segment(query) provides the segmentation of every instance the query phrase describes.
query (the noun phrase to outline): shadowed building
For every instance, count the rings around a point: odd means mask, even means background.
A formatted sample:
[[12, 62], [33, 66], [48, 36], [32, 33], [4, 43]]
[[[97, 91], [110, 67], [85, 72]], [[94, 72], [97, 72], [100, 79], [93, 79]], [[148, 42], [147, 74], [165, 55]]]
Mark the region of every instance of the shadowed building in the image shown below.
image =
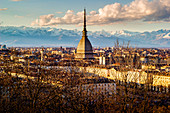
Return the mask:
[[84, 28], [82, 32], [82, 38], [79, 43], [77, 47], [77, 52], [75, 58], [78, 59], [94, 59], [93, 55], [93, 51], [92, 46], [88, 38], [87, 37], [86, 22], [86, 11], [84, 8]]

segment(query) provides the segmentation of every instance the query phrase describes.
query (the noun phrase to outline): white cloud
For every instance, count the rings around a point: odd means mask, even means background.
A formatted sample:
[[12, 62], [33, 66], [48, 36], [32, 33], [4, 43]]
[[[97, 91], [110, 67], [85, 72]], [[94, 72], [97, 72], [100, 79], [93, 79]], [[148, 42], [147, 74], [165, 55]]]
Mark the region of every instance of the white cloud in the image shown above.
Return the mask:
[[2, 8], [4, 9], [0, 9], [0, 11], [4, 11], [8, 9], [9, 8]]
[[[136, 0], [127, 5], [122, 5], [119, 3], [110, 4], [105, 6], [104, 7], [99, 9], [98, 12], [94, 11], [91, 11], [89, 15], [87, 15], [87, 21], [88, 25], [107, 25], [119, 22], [123, 22], [137, 20], [141, 20], [149, 22], [158, 22], [162, 21], [166, 22], [170, 22], [170, 0], [155, 0], [151, 1], [145, 0]], [[72, 24], [81, 25], [83, 22], [83, 12], [79, 12], [75, 14], [73, 10], [68, 10], [63, 17], [55, 17], [54, 14], [45, 15], [41, 16], [33, 22], [32, 21], [32, 25], [44, 26], [48, 26], [62, 24]]]
[[14, 17], [17, 18], [24, 18], [24, 16], [15, 15]]
[[54, 14], [44, 15], [39, 17], [39, 19], [37, 19], [33, 22], [32, 23], [31, 25], [48, 26], [54, 26], [58, 24], [78, 24], [83, 22], [83, 12], [79, 12], [75, 15], [73, 10], [68, 10], [64, 16], [60, 18], [61, 17], [54, 17]]
[[64, 12], [55, 12], [58, 14], [62, 14]]
[[10, 0], [16, 2], [20, 1], [24, 1], [22, 0]]

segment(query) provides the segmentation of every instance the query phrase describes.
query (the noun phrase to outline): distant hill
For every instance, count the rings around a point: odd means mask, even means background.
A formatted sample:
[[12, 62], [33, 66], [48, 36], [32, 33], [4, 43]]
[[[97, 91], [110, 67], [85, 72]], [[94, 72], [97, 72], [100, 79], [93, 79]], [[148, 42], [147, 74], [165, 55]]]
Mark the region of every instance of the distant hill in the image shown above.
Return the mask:
[[[43, 46], [46, 47], [56, 47], [63, 46], [68, 47], [73, 46], [77, 46], [79, 41], [81, 38], [82, 32], [77, 30], [69, 30], [52, 28], [48, 27], [49, 28], [35, 28], [22, 26], [20, 27], [16, 27], [6, 26], [8, 27], [1, 26], [0, 29], [0, 42], [1, 44], [5, 44], [9, 47], [13, 46], [22, 47], [34, 47], [32, 46], [39, 47]], [[149, 32], [142, 32], [144, 33], [126, 31], [126, 30], [114, 32], [109, 31], [109, 32], [102, 30], [104, 31], [98, 31], [94, 32], [88, 31], [88, 35], [89, 39], [94, 47], [101, 47], [114, 46], [117, 39], [119, 40], [122, 45], [124, 41], [124, 43], [127, 44], [129, 40], [130, 42], [130, 46], [135, 47], [170, 47], [170, 30], [162, 30], [161, 28], [161, 30]]]

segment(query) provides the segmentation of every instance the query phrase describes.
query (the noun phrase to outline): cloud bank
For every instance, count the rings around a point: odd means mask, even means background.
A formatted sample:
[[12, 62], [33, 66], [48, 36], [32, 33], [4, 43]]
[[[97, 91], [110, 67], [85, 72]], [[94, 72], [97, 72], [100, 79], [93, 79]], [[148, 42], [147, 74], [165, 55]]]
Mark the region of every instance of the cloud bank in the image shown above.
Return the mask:
[[[123, 5], [119, 4], [121, 3], [116, 3], [107, 5], [102, 8], [98, 9], [98, 11], [91, 11], [89, 15], [87, 15], [87, 24], [90, 25], [108, 25], [113, 24], [117, 22], [124, 22], [137, 20], [141, 20], [145, 22], [170, 22], [170, 0], [154, 0], [150, 1], [146, 0], [135, 0], [129, 4]], [[46, 26], [55, 26], [59, 24], [63, 24], [70, 25], [68, 24], [81, 25], [83, 22], [83, 12], [80, 12], [76, 13], [72, 10], [68, 10], [63, 17], [55, 17], [55, 15], [54, 14], [50, 14], [41, 16], [37, 19], [34, 21], [33, 21], [31, 25]]]
[[24, 18], [24, 16], [15, 15], [14, 17], [17, 18]]
[[10, 0], [16, 2], [20, 1], [24, 1], [22, 0]]
[[4, 11], [8, 9], [9, 8], [2, 8], [4, 9], [0, 9], [0, 11]]

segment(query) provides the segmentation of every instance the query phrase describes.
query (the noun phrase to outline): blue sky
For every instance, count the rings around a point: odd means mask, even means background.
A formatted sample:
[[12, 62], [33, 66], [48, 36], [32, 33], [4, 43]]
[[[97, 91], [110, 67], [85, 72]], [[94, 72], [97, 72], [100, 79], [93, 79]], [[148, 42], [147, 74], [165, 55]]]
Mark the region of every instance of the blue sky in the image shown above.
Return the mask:
[[112, 31], [126, 30], [143, 32], [144, 31], [151, 31], [161, 29], [170, 29], [170, 0], [0, 0], [0, 21], [2, 26], [32, 26], [39, 27], [49, 26], [58, 28], [69, 29], [75, 29], [82, 30], [82, 11], [85, 6], [87, 10], [88, 27], [86, 28], [91, 31], [101, 30]]

